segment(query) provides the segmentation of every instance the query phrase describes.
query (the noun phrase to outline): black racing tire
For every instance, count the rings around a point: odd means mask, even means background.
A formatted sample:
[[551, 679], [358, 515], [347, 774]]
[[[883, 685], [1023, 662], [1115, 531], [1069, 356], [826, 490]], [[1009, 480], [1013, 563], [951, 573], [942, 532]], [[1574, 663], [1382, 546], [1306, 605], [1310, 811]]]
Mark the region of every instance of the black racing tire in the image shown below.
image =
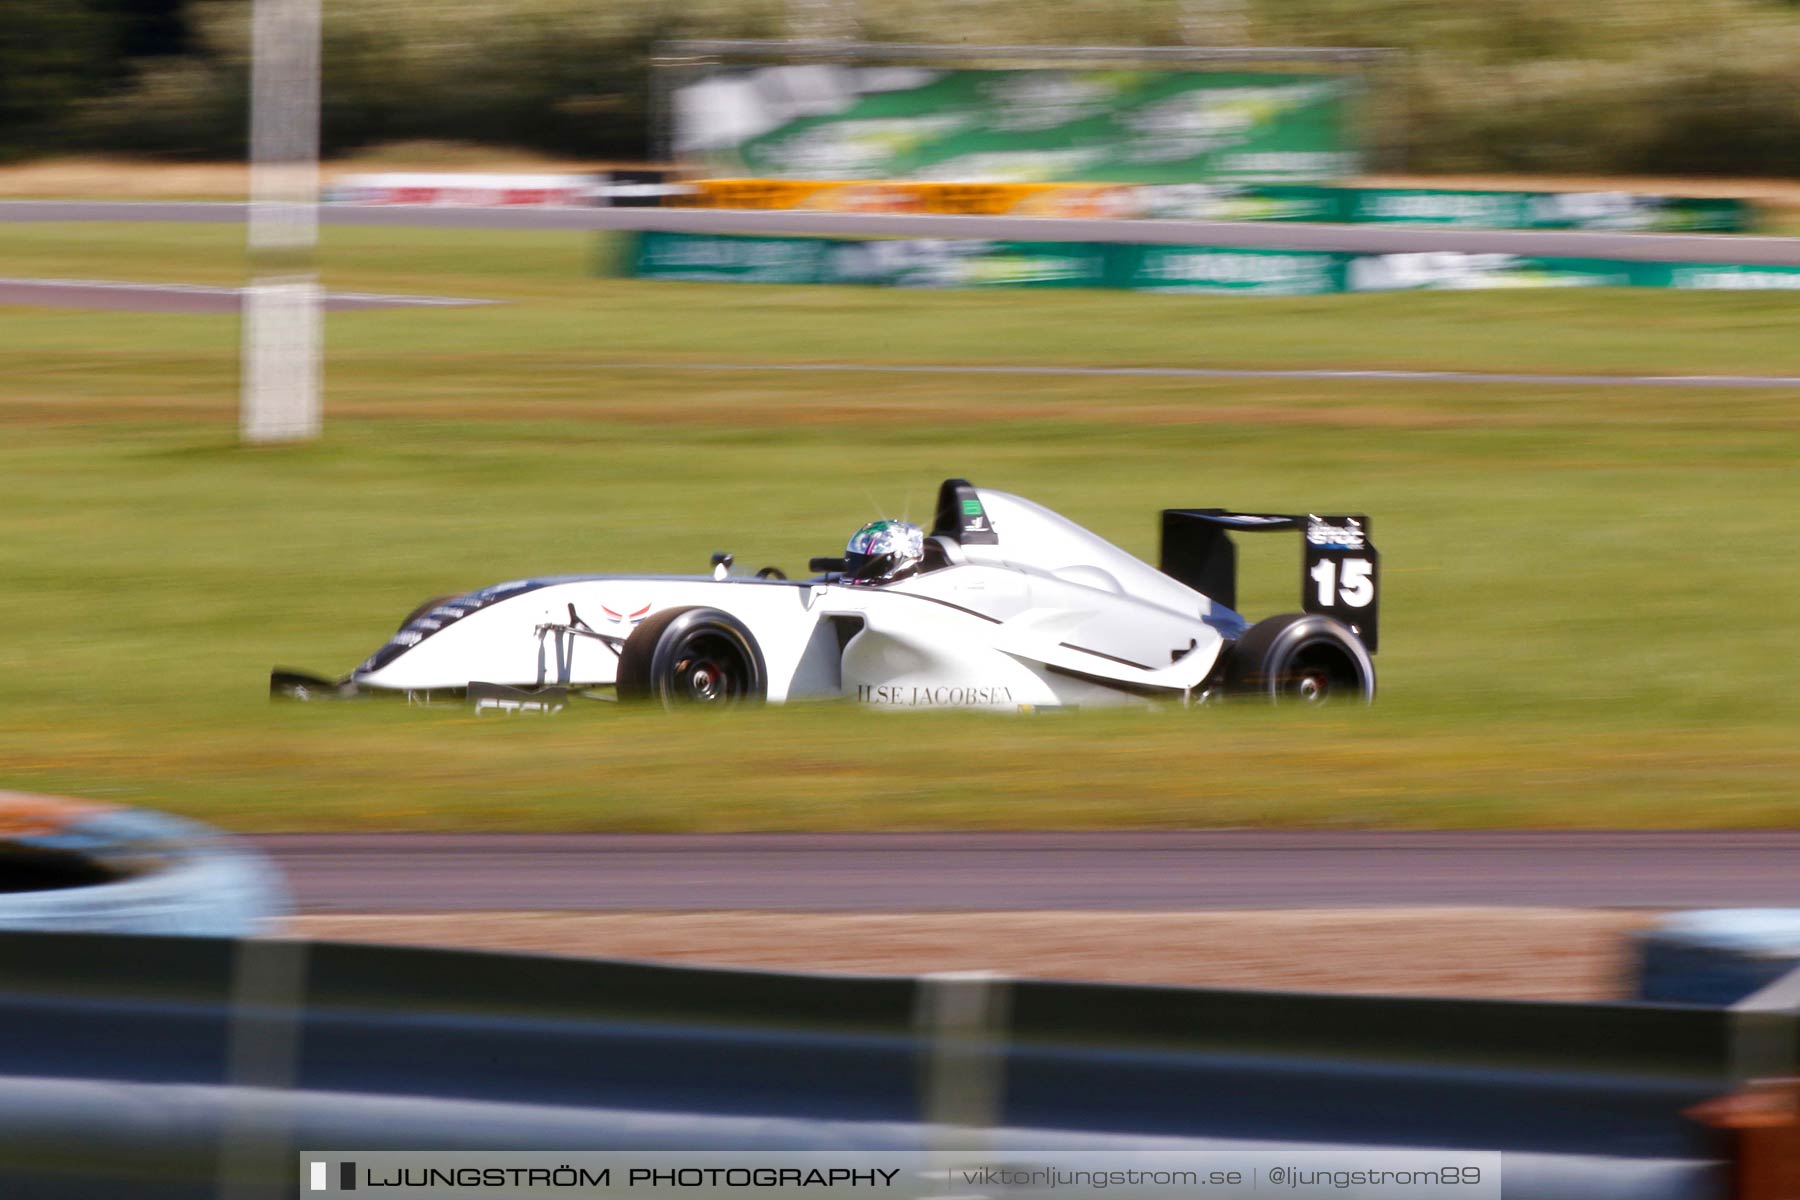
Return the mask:
[[417, 619], [440, 605], [457, 598], [452, 595], [445, 595], [426, 600], [414, 608], [400, 623], [398, 628], [403, 629]]
[[693, 705], [726, 707], [759, 702], [767, 695], [766, 665], [759, 647], [745, 624], [729, 614], [713, 608], [689, 607], [665, 610], [649, 616], [627, 638], [620, 652], [616, 689], [619, 701], [654, 702], [668, 709]]
[[1258, 697], [1274, 702], [1314, 705], [1332, 703], [1371, 703], [1375, 694], [1375, 671], [1366, 649], [1347, 625], [1323, 614], [1287, 614], [1266, 619], [1251, 627], [1229, 650], [1224, 677], [1226, 695]]

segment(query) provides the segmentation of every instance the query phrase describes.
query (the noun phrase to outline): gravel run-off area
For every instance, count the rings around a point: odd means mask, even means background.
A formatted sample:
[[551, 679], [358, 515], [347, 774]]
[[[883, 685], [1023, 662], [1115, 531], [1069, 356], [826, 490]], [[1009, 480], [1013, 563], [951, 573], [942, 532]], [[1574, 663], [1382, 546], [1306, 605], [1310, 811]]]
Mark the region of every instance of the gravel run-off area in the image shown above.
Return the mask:
[[1639, 911], [1540, 908], [1382, 908], [1272, 911], [865, 914], [748, 912], [624, 913], [492, 912], [445, 915], [318, 915], [293, 918], [284, 932], [300, 937], [789, 970], [887, 974], [988, 970], [1011, 976], [1242, 988], [1555, 1000], [1599, 1000], [1625, 996], [1632, 967], [1632, 933], [1654, 917]]

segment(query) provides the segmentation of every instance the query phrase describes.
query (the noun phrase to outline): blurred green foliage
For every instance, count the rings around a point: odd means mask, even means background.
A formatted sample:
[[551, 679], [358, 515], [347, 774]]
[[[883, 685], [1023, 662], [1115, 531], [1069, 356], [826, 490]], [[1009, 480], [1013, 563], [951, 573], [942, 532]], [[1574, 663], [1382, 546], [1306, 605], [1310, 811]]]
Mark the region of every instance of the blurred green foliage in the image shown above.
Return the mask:
[[[1254, 44], [1388, 46], [1405, 53], [1377, 77], [1372, 129], [1386, 159], [1419, 170], [1698, 173], [1792, 176], [1800, 159], [1800, 8], [1787, 0], [1687, 0], [1675, 5], [1635, 0], [1246, 0], [1241, 34]], [[661, 39], [686, 36], [769, 37], [789, 33], [788, 5], [782, 0], [327, 0], [324, 140], [328, 153], [407, 138], [483, 142], [588, 158], [640, 158], [649, 153], [651, 47]], [[179, 0], [9, 0], [10, 41], [0, 42], [0, 151], [133, 150], [182, 157], [235, 156], [242, 153], [248, 0], [188, 0], [178, 37], [144, 38], [145, 11], [171, 8]], [[844, 0], [866, 39], [968, 43], [1170, 44], [1182, 42], [1182, 0], [1038, 0], [1007, 4], [949, 0]], [[147, 44], [183, 52], [129, 56]]]
[[94, 0], [9, 0], [0, 13], [0, 157], [7, 157], [54, 140], [56, 124], [113, 69], [117, 16], [109, 7]]

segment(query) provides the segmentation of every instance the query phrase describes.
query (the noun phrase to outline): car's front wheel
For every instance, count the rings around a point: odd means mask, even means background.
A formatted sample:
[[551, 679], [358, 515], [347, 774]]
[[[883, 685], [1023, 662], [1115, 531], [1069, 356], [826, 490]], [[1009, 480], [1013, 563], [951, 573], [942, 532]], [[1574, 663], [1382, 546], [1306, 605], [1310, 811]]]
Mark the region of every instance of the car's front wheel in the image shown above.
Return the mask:
[[766, 667], [758, 645], [744, 624], [729, 614], [709, 607], [674, 608], [651, 615], [632, 632], [621, 649], [616, 690], [621, 701], [655, 701], [667, 708], [691, 705], [727, 706], [761, 700], [767, 693]]

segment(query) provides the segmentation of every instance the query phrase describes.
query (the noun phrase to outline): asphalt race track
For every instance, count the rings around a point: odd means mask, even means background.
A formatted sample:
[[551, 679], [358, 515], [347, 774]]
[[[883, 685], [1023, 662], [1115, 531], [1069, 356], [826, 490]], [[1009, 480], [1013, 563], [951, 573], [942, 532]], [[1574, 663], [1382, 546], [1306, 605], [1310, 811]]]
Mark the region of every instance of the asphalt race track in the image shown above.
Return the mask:
[[251, 838], [282, 867], [302, 912], [403, 912], [509, 910], [767, 910], [887, 912], [947, 910], [1135, 910], [1462, 905], [1638, 907], [1800, 906], [1800, 832], [1341, 832], [1169, 831], [1165, 832], [1029, 833], [610, 835], [585, 834], [288, 834]]
[[[1359, 225], [1120, 219], [1082, 219], [639, 208], [525, 208], [322, 205], [318, 217], [325, 224], [543, 230], [661, 230], [795, 235], [952, 237], [1039, 241], [1086, 241], [1389, 253], [1439, 251], [1764, 265], [1800, 265], [1800, 238], [1565, 231], [1518, 231]], [[0, 201], [0, 221], [113, 221], [242, 222], [247, 205], [227, 202]]]

